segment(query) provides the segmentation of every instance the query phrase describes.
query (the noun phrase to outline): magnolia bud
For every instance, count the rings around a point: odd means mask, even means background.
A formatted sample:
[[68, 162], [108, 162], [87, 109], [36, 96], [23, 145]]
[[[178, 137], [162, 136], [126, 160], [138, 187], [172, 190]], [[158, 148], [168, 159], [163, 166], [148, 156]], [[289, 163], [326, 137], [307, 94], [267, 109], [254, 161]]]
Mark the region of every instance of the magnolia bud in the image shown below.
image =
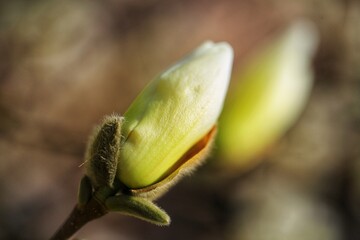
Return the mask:
[[94, 209], [101, 213], [109, 211], [113, 211], [137, 217], [159, 225], [167, 225], [171, 222], [169, 216], [151, 201], [163, 193], [184, 174], [200, 164], [209, 150], [216, 131], [216, 123], [222, 109], [229, 82], [232, 65], [233, 53], [232, 48], [226, 43], [218, 43], [206, 42], [187, 57], [163, 73], [149, 84], [133, 103], [125, 114], [124, 118], [117, 116], [106, 117], [101, 125], [97, 127], [89, 141], [86, 156], [86, 175], [81, 182], [79, 190], [78, 207], [81, 211], [85, 211], [89, 208], [94, 211], [90, 203], [97, 202], [101, 209]]
[[[122, 129], [123, 138], [118, 163], [118, 172], [117, 176], [123, 184], [132, 189], [144, 188], [157, 183], [170, 175], [187, 161], [186, 157], [191, 158], [210, 143], [209, 136], [213, 136], [213, 131], [222, 108], [228, 85], [231, 72], [233, 56], [233, 49], [226, 43], [218, 43], [206, 42], [189, 55], [153, 80], [136, 99], [125, 114]], [[206, 143], [194, 148], [203, 139], [207, 139]]]

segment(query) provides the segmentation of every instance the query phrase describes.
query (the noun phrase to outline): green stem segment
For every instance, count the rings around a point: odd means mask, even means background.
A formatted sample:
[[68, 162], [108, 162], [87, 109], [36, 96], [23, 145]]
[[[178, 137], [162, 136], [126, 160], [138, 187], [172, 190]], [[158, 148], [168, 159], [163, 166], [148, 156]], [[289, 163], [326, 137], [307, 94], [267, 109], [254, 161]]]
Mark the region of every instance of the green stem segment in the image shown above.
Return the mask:
[[93, 220], [101, 217], [107, 214], [107, 210], [93, 197], [87, 204], [82, 207], [75, 206], [73, 210], [69, 216], [63, 224], [58, 230], [49, 240], [64, 240], [68, 239], [87, 223]]

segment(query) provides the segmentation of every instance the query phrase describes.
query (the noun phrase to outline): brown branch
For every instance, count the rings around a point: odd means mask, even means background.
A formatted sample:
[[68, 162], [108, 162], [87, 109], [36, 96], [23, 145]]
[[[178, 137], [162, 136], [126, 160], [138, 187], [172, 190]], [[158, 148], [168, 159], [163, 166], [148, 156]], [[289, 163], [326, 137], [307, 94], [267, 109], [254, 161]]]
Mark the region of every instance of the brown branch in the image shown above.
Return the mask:
[[108, 212], [94, 197], [84, 206], [80, 207], [77, 205], [63, 224], [58, 230], [49, 240], [64, 240], [68, 239], [87, 223], [104, 215]]

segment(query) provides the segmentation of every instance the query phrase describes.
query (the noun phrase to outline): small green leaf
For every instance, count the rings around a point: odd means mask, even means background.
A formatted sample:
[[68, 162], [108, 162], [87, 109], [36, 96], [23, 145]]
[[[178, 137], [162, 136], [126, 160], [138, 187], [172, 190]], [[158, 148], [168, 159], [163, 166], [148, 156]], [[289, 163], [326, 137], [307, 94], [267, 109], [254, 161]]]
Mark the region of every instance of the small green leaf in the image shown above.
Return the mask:
[[108, 211], [115, 211], [127, 215], [142, 219], [157, 225], [165, 226], [170, 224], [170, 218], [165, 211], [160, 208], [152, 202], [144, 198], [125, 195], [118, 195], [120, 196], [111, 197], [106, 200], [105, 205]]
[[92, 194], [92, 187], [90, 179], [86, 176], [85, 176], [81, 179], [78, 192], [78, 205], [80, 208], [86, 205], [91, 198]]

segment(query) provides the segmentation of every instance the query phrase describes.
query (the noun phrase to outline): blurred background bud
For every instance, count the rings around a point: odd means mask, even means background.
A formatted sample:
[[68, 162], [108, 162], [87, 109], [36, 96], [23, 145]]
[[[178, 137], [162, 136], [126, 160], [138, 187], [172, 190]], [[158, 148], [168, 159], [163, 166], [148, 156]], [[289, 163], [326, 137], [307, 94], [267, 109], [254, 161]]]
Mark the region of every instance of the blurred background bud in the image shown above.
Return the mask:
[[229, 94], [219, 125], [219, 150], [222, 159], [220, 163], [241, 167], [246, 167], [253, 164], [267, 150], [292, 126], [302, 112], [310, 94], [313, 78], [312, 62], [317, 43], [318, 34], [311, 23], [304, 21], [298, 21], [289, 26], [285, 32], [267, 42], [266, 46], [260, 48], [256, 53], [233, 78], [236, 85]]

